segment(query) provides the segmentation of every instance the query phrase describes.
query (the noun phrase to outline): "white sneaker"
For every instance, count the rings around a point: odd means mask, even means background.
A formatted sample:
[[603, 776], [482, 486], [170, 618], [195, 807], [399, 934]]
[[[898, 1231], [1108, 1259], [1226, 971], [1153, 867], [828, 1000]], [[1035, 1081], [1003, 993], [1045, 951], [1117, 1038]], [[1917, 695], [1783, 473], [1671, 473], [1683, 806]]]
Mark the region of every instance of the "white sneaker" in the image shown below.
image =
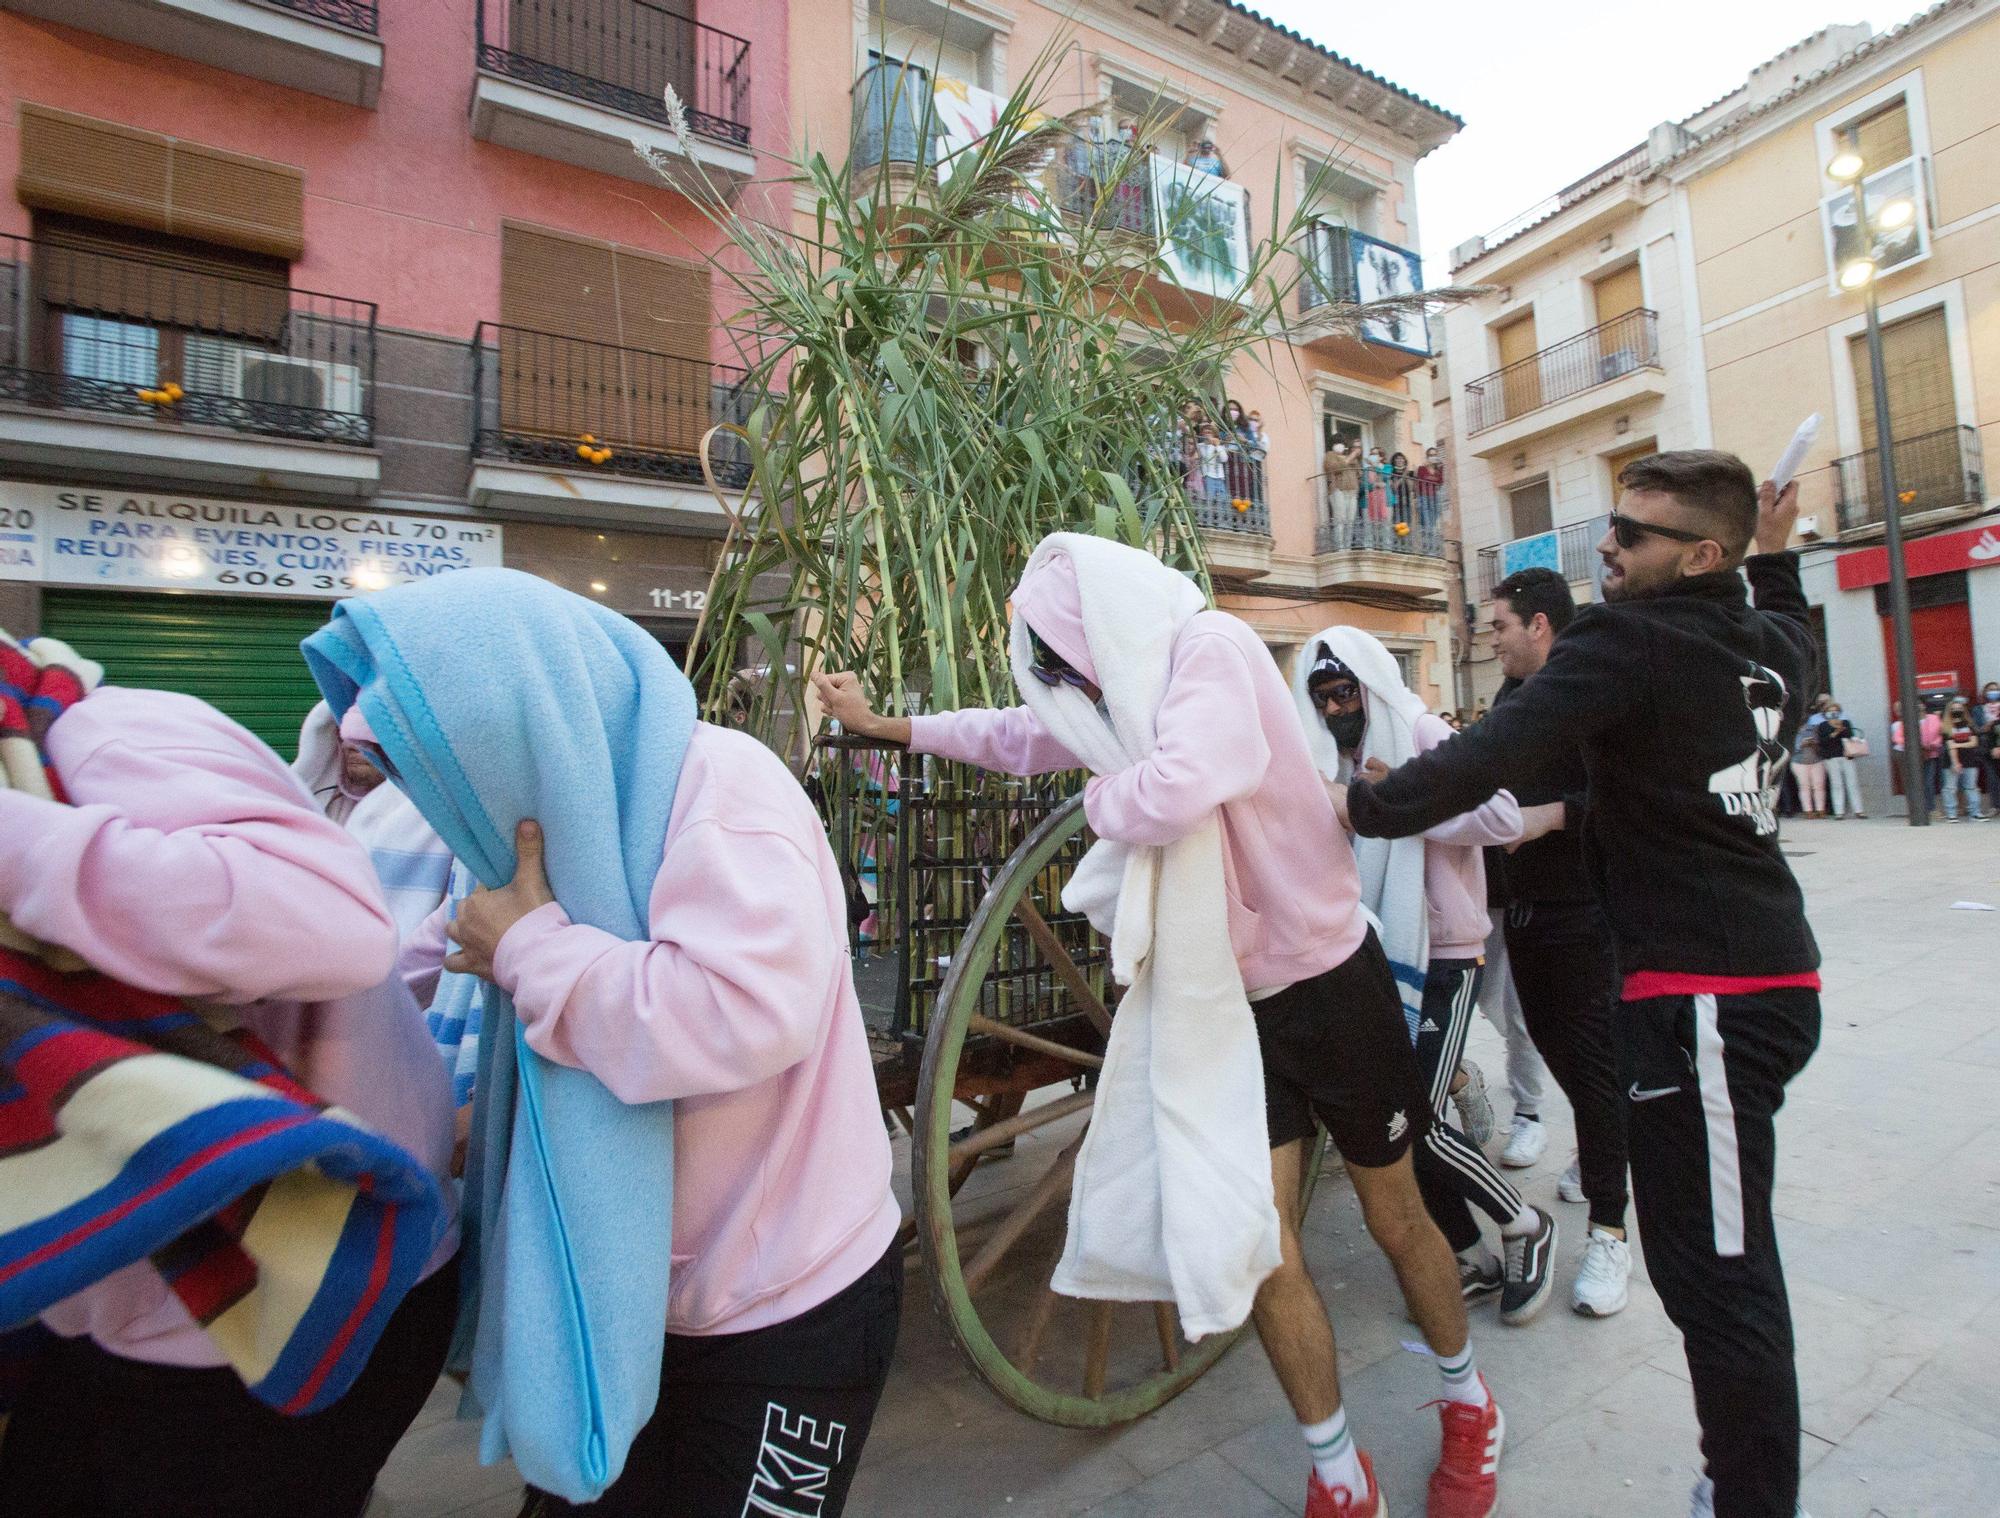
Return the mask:
[[1483, 1150], [1493, 1135], [1494, 1115], [1482, 1069], [1476, 1062], [1462, 1061], [1460, 1067], [1467, 1076], [1466, 1084], [1450, 1095], [1460, 1117], [1460, 1127], [1473, 1145]]
[[[1711, 1479], [1704, 1476], [1699, 1478], [1691, 1494], [1690, 1518], [1715, 1518], [1713, 1498], [1714, 1489]], [[1798, 1518], [1810, 1518], [1801, 1504], [1794, 1510]]]
[[1580, 1158], [1573, 1156], [1572, 1160], [1558, 1181], [1558, 1195], [1565, 1203], [1584, 1203], [1587, 1199], [1582, 1187], [1580, 1173]]
[[1629, 1243], [1593, 1226], [1588, 1232], [1586, 1247], [1573, 1288], [1573, 1309], [1580, 1315], [1604, 1318], [1622, 1311], [1628, 1303], [1628, 1283], [1631, 1267]]
[[1527, 1168], [1535, 1164], [1546, 1150], [1547, 1138], [1546, 1128], [1538, 1119], [1517, 1116], [1513, 1120], [1509, 1139], [1500, 1157], [1500, 1163], [1507, 1168]]

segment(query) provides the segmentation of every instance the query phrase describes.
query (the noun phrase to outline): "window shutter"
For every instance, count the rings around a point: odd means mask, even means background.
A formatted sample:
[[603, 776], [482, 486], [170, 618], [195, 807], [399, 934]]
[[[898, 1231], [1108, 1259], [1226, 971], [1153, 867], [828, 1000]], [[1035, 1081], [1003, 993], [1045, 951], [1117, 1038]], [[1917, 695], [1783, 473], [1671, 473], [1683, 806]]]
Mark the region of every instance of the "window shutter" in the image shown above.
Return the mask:
[[303, 253], [303, 172], [293, 167], [26, 103], [21, 107], [21, 164], [16, 186], [19, 201], [32, 208], [186, 237], [294, 261]]
[[1854, 124], [1858, 148], [1870, 172], [1889, 167], [1911, 156], [1912, 148], [1907, 102], [1899, 97], [1895, 102]]
[[504, 428], [569, 437], [589, 433], [605, 443], [692, 454], [711, 420], [707, 270], [620, 247], [510, 223], [502, 227], [502, 325], [501, 350]]
[[219, 334], [274, 345], [281, 340], [289, 309], [288, 270], [275, 260], [173, 245], [119, 228], [37, 218], [38, 249], [33, 264], [34, 289], [41, 303], [49, 308]]
[[[1956, 426], [1957, 414], [1945, 311], [1940, 307], [1882, 326], [1882, 342], [1892, 428], [1898, 444]], [[1850, 338], [1850, 360], [1854, 372], [1864, 451], [1878, 446], [1870, 365], [1865, 336]]]

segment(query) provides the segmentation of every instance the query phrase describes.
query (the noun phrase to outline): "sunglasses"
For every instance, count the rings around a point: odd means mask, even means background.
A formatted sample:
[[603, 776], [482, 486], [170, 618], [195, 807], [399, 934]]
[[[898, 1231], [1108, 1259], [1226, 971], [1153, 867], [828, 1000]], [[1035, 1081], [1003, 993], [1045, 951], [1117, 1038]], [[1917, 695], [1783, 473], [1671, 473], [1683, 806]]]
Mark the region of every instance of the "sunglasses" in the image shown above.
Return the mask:
[[1614, 509], [1609, 515], [1609, 526], [1619, 547], [1628, 550], [1636, 547], [1643, 537], [1650, 535], [1690, 544], [1709, 540], [1707, 535], [1645, 522], [1621, 514]]
[[1036, 635], [1030, 632], [1032, 660], [1029, 672], [1046, 686], [1054, 687], [1061, 683], [1081, 689], [1090, 683], [1087, 679], [1052, 650]]
[[1358, 682], [1342, 679], [1328, 684], [1315, 687], [1310, 693], [1315, 704], [1321, 707], [1331, 704], [1347, 705], [1357, 699], [1362, 692]]

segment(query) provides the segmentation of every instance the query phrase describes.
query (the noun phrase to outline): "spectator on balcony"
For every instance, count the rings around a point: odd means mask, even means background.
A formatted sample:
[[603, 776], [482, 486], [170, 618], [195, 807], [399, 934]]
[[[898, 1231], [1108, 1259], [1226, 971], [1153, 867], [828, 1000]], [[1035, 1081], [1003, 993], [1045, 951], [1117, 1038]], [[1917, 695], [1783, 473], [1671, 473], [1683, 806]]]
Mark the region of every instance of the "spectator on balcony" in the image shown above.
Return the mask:
[[1202, 490], [1200, 457], [1198, 452], [1202, 422], [1200, 407], [1196, 402], [1188, 401], [1183, 406], [1176, 426], [1175, 439], [1183, 469], [1185, 487], [1191, 497], [1198, 497]]
[[1247, 412], [1235, 399], [1225, 399], [1222, 416], [1222, 441], [1228, 454], [1227, 479], [1229, 497], [1232, 502], [1247, 502], [1251, 496], [1251, 435]]
[[1390, 520], [1389, 499], [1389, 484], [1393, 468], [1380, 446], [1370, 449], [1363, 471], [1363, 486], [1367, 497], [1366, 512], [1369, 521], [1384, 525]]
[[1225, 161], [1218, 152], [1212, 139], [1205, 136], [1190, 149], [1184, 160], [1186, 166], [1223, 178], [1229, 178], [1229, 171]]
[[1391, 456], [1389, 462], [1388, 484], [1393, 520], [1403, 536], [1415, 525], [1418, 488], [1417, 480], [1409, 465], [1408, 456], [1399, 450]]
[[1197, 499], [1202, 503], [1215, 506], [1226, 506], [1231, 498], [1229, 474], [1231, 462], [1228, 450], [1222, 442], [1217, 427], [1211, 423], [1203, 423], [1200, 428], [1199, 441], [1197, 446], [1201, 484]]
[[1345, 439], [1336, 437], [1323, 457], [1322, 472], [1327, 494], [1327, 510], [1328, 526], [1342, 527], [1350, 518], [1359, 514], [1359, 493], [1361, 465], [1358, 453], [1351, 449]]
[[1424, 462], [1416, 469], [1417, 492], [1421, 525], [1426, 533], [1433, 533], [1439, 525], [1441, 496], [1444, 479], [1444, 461], [1440, 447], [1433, 445], [1426, 449]]

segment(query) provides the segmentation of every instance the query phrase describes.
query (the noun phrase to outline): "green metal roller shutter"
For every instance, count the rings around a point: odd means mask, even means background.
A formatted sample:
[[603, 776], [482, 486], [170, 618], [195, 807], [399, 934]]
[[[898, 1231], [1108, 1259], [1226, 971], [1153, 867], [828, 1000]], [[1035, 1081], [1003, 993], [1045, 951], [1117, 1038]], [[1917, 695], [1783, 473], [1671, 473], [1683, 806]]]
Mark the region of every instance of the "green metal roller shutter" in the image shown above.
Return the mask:
[[222, 597], [48, 589], [43, 596], [42, 630], [104, 665], [108, 683], [175, 691], [201, 697], [260, 737], [288, 762], [295, 755], [299, 727], [319, 695], [299, 651], [299, 642], [326, 622], [329, 603]]

